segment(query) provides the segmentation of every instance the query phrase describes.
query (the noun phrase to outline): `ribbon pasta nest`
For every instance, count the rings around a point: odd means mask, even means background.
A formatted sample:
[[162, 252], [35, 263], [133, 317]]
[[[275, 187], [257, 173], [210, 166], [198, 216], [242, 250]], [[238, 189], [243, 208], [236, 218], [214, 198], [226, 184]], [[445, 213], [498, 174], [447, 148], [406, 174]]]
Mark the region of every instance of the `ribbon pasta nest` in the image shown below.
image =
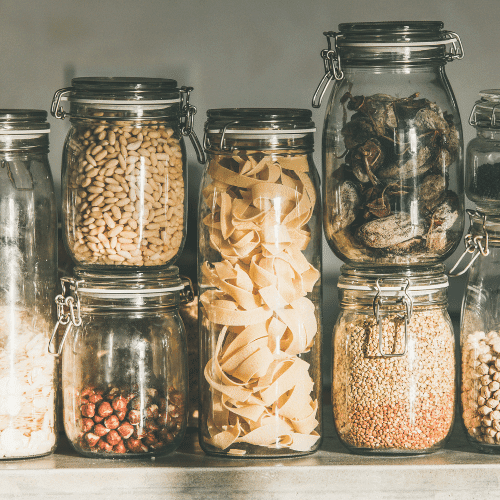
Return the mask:
[[[297, 451], [308, 451], [318, 440], [318, 401], [312, 399], [314, 383], [309, 373], [309, 363], [298, 356], [311, 350], [317, 330], [318, 320], [313, 302], [308, 297], [320, 275], [303, 254], [311, 238], [308, 226], [316, 201], [316, 193], [310, 175], [306, 156], [270, 156], [257, 153], [237, 156], [214, 156], [207, 170], [213, 181], [201, 193], [211, 212], [202, 221], [209, 230], [210, 245], [223, 259], [219, 262], [203, 262], [202, 270], [205, 283], [212, 287], [201, 295], [203, 322], [221, 326], [212, 358], [205, 365], [204, 376], [211, 388], [212, 404], [208, 424], [209, 444], [224, 451], [237, 442], [272, 448], [287, 448]], [[246, 450], [231, 448], [228, 453], [244, 454]]]

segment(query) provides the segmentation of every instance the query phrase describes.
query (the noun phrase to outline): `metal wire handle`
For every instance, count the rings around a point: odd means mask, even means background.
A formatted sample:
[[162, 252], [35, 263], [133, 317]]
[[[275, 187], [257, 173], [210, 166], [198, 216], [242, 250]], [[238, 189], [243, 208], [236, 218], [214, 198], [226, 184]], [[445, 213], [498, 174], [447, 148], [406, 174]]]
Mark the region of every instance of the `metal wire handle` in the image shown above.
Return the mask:
[[402, 357], [406, 355], [408, 346], [409, 328], [409, 322], [413, 313], [413, 299], [408, 295], [408, 290], [410, 283], [408, 279], [405, 280], [405, 287], [403, 291], [403, 297], [397, 301], [403, 303], [405, 307], [404, 320], [404, 350], [400, 353], [385, 353], [383, 350], [383, 337], [382, 320], [380, 312], [380, 309], [384, 302], [382, 295], [381, 297], [382, 289], [380, 286], [380, 279], [377, 279], [376, 285], [377, 289], [377, 294], [374, 299], [373, 308], [377, 323], [379, 332], [379, 352], [381, 356], [385, 358], [396, 357]]
[[[449, 277], [457, 277], [466, 273], [477, 259], [480, 256], [488, 256], [490, 252], [489, 244], [490, 242], [490, 237], [486, 229], [487, 215], [477, 211], [467, 210], [471, 223], [468, 234], [464, 237], [465, 249], [459, 259], [448, 273]], [[472, 235], [472, 229], [473, 225], [472, 220], [473, 216], [478, 216], [482, 217], [483, 221], [482, 227], [483, 231], [483, 235]], [[465, 268], [458, 272], [455, 272], [458, 267], [464, 258], [468, 253], [473, 255]], [[491, 241], [498, 241], [495, 239]], [[484, 241], [484, 247], [483, 244], [483, 239]]]

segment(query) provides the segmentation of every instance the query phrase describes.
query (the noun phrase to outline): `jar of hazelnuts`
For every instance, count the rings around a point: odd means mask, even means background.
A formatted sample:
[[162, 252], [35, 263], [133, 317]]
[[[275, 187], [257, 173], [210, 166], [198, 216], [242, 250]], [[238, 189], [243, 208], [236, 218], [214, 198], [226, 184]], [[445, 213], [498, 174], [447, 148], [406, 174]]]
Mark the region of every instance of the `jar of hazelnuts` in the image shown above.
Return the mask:
[[[92, 273], [77, 267], [74, 278], [63, 278], [63, 293], [56, 298], [59, 314], [59, 324], [67, 325], [57, 351], [62, 357], [63, 420], [65, 432], [75, 450], [85, 456], [115, 458], [150, 456], [162, 456], [175, 450], [182, 440], [187, 426], [187, 350], [184, 326], [179, 313], [180, 302], [192, 300], [192, 289], [190, 283], [179, 278], [178, 269], [172, 266], [168, 271], [113, 275], [109, 272]], [[55, 351], [55, 342], [52, 338], [49, 350]]]
[[[161, 268], [173, 264], [182, 252], [186, 235], [187, 201], [187, 163], [183, 137], [189, 136], [195, 148], [200, 163], [204, 163], [204, 153], [193, 129], [193, 118], [197, 109], [188, 102], [192, 87], [178, 87], [175, 80], [155, 78], [122, 78], [74, 78], [71, 87], [58, 90], [54, 95], [51, 112], [54, 117], [63, 119], [69, 115], [72, 125], [66, 138], [63, 154], [62, 170], [63, 236], [67, 251], [77, 265], [95, 268], [104, 267], [138, 269], [149, 267]], [[63, 101], [69, 101], [69, 112], [63, 109]]]

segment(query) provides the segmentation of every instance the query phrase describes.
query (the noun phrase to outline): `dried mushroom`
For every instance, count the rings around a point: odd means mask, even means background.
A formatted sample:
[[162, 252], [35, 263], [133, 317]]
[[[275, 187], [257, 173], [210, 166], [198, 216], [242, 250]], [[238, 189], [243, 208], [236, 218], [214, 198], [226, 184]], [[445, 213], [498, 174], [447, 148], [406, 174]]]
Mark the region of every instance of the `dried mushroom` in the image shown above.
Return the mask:
[[[335, 192], [333, 198], [337, 210], [327, 231], [337, 248], [349, 248], [344, 255], [349, 259], [379, 258], [412, 254], [414, 259], [423, 254], [443, 254], [451, 248], [456, 240], [454, 225], [459, 216], [459, 202], [457, 194], [449, 190], [449, 167], [460, 157], [460, 135], [450, 114], [443, 112], [439, 106], [416, 93], [408, 97], [398, 98], [380, 93], [369, 96], [356, 96], [347, 91], [341, 99], [344, 110], [344, 122], [341, 132], [345, 145], [344, 161], [334, 184]], [[347, 110], [354, 112], [348, 120]]]

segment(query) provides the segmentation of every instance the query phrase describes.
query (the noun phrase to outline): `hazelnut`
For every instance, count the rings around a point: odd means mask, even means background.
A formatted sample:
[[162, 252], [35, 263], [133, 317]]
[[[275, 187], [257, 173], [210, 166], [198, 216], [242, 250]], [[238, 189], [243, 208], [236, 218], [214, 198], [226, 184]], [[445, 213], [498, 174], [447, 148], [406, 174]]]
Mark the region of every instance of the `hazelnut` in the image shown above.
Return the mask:
[[113, 447], [113, 451], [118, 454], [124, 454], [128, 451], [127, 450], [123, 441], [120, 441], [117, 445]]
[[92, 388], [88, 387], [88, 388], [83, 389], [81, 393], [81, 397], [83, 398], [87, 398], [91, 395], [95, 393], [94, 392]]
[[98, 443], [97, 445], [98, 449], [99, 449], [106, 452], [111, 452], [112, 450], [112, 446], [108, 443], [105, 441], [101, 439]]
[[101, 424], [97, 424], [94, 429], [94, 433], [98, 436], [101, 437], [109, 433], [109, 429], [105, 427], [105, 426]]
[[94, 425], [94, 421], [90, 418], [83, 418], [82, 421], [82, 431], [85, 433], [90, 431]]
[[130, 423], [126, 422], [124, 422], [119, 426], [117, 430], [120, 435], [125, 439], [127, 439], [131, 437], [134, 432], [134, 428]]
[[141, 399], [138, 397], [136, 397], [129, 403], [131, 411], [132, 410], [140, 410], [141, 408]]
[[92, 418], [95, 414], [95, 404], [89, 403], [84, 405], [81, 408], [81, 412], [84, 417]]
[[147, 430], [148, 431], [158, 431], [160, 428], [158, 424], [153, 420], [147, 419], [145, 422], [145, 427]]
[[153, 450], [158, 450], [164, 447], [165, 445], [166, 444], [162, 441], [158, 441], [154, 444], [151, 444], [150, 447]]
[[112, 446], [116, 446], [121, 440], [121, 438], [117, 431], [115, 430], [110, 430], [106, 437], [106, 441]]
[[120, 393], [120, 389], [116, 387], [110, 388], [106, 395], [105, 399], [110, 400], [112, 400], [119, 396]]
[[147, 418], [151, 419], [155, 419], [158, 418], [159, 413], [159, 409], [157, 405], [155, 404], [153, 404], [147, 408], [146, 411]]
[[150, 446], [154, 445], [157, 441], [156, 437], [153, 432], [150, 432], [146, 434], [146, 435], [143, 439], [143, 443], [149, 446]]
[[90, 433], [85, 434], [85, 439], [91, 448], [96, 446], [100, 438], [100, 437], [93, 433], [89, 432]]
[[112, 407], [115, 411], [120, 412], [126, 411], [127, 409], [127, 401], [124, 397], [120, 396], [112, 400]]
[[97, 423], [101, 423], [103, 421], [103, 417], [100, 416], [96, 414], [93, 418], [94, 421], [97, 425]]
[[98, 407], [98, 412], [97, 410], [98, 415], [104, 418], [105, 418], [113, 414], [113, 410], [109, 402], [105, 401], [102, 401]]
[[137, 424], [142, 421], [140, 411], [135, 410], [131, 410], [128, 414], [128, 419], [131, 424]]
[[158, 390], [154, 388], [149, 388], [146, 390], [146, 394], [150, 397], [154, 399], [156, 399], [158, 396]]
[[110, 415], [110, 416], [104, 419], [104, 426], [109, 429], [116, 429], [120, 426], [120, 421], [116, 415]]
[[146, 436], [147, 432], [142, 426], [138, 426], [134, 428], [134, 430], [133, 437], [136, 439], [142, 439]]
[[103, 399], [102, 395], [98, 394], [93, 394], [89, 396], [89, 402], [94, 404], [97, 403]]
[[114, 413], [120, 421], [123, 421], [125, 419], [127, 412], [125, 411], [118, 412], [118, 411]]

